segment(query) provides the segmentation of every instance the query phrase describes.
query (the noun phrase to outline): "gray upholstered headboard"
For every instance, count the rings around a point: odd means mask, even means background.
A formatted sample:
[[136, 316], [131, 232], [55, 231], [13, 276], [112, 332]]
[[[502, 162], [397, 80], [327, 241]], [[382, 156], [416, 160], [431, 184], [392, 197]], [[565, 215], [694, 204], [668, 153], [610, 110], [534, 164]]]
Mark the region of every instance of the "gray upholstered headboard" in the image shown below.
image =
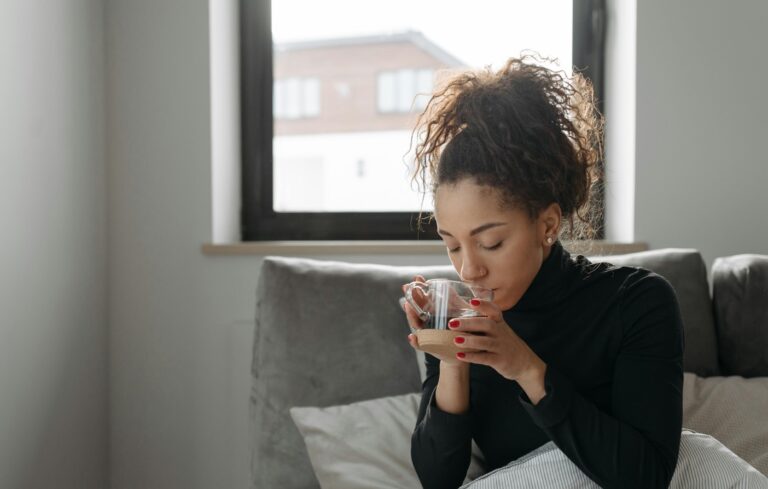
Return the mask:
[[[418, 273], [428, 277], [457, 277], [452, 267], [400, 267], [355, 264], [294, 258], [266, 257], [261, 268], [256, 294], [256, 325], [252, 367], [253, 381], [251, 398], [252, 454], [252, 488], [292, 487], [318, 487], [302, 440], [289, 415], [288, 408], [295, 406], [328, 406], [385, 396], [420, 391], [420, 384], [416, 358], [406, 339], [409, 329], [397, 299], [402, 295], [400, 286]], [[715, 373], [717, 369], [713, 319], [705, 266], [699, 253], [693, 250], [663, 250], [608, 257], [604, 260], [620, 265], [639, 266], [653, 270], [667, 278], [677, 290], [686, 329], [686, 369], [705, 375]]]

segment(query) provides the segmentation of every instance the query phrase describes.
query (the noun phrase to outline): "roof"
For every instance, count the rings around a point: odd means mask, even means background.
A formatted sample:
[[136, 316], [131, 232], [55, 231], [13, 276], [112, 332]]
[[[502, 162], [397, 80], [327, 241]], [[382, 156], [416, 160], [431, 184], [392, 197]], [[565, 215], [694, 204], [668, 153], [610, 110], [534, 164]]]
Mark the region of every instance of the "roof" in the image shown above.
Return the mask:
[[320, 39], [279, 43], [275, 43], [274, 49], [281, 52], [345, 46], [354, 46], [368, 44], [382, 44], [410, 42], [428, 53], [449, 67], [467, 66], [466, 64], [432, 41], [426, 38], [421, 32], [413, 30], [401, 31], [403, 32], [386, 33], [363, 36]]

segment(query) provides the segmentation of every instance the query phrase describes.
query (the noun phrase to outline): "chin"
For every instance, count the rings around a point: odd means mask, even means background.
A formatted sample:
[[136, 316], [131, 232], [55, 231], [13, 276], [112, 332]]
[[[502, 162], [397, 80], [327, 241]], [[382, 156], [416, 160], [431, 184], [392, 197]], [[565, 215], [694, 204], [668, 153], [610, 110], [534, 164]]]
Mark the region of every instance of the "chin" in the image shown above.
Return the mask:
[[511, 308], [515, 303], [510, 304], [510, 298], [505, 294], [496, 289], [494, 291], [494, 297], [492, 302], [501, 309], [504, 310]]
[[494, 296], [493, 303], [499, 307], [503, 311], [510, 309], [516, 305], [520, 298], [520, 296], [511, 296], [508, 292], [506, 293], [497, 288], [494, 292]]

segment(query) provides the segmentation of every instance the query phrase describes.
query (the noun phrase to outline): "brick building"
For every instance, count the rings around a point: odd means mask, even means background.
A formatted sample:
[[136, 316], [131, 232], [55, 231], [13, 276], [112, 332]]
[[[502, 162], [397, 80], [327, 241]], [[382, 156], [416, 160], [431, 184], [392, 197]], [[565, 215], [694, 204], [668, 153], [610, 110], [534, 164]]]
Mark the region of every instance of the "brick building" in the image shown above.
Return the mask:
[[[275, 82], [275, 135], [408, 129], [413, 126], [416, 112], [422, 108], [427, 94], [431, 92], [434, 72], [442, 69], [461, 68], [464, 64], [415, 30], [396, 34], [277, 44], [275, 48], [274, 74]], [[413, 110], [414, 97], [419, 93], [426, 94], [418, 98]]]
[[424, 107], [440, 70], [462, 69], [463, 63], [418, 32], [409, 31], [393, 34], [275, 44], [274, 69], [274, 169], [275, 209], [281, 211], [346, 211], [409, 210], [418, 208], [414, 194], [407, 182], [407, 157], [411, 133], [418, 115]]

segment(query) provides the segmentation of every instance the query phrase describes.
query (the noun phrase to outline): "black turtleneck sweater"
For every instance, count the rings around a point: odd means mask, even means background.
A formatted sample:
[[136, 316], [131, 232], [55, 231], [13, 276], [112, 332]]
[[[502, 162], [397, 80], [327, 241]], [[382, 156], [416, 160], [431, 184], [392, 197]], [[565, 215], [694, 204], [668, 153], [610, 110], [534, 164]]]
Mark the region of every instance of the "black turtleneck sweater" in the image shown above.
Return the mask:
[[682, 420], [683, 328], [675, 291], [663, 277], [644, 269], [591, 262], [582, 256], [572, 257], [557, 241], [527, 291], [514, 307], [502, 313], [506, 322], [547, 365], [545, 380], [546, 395], [534, 406], [516, 381], [507, 380], [490, 367], [470, 364], [470, 409], [464, 414], [449, 414], [437, 408], [434, 395], [439, 376], [439, 360], [426, 354], [427, 376], [423, 384], [422, 399], [412, 441], [412, 461], [424, 488], [459, 488], [467, 472], [473, 438], [485, 457], [487, 471], [501, 467], [551, 440], [593, 481], [605, 488], [668, 488], [677, 462]]

